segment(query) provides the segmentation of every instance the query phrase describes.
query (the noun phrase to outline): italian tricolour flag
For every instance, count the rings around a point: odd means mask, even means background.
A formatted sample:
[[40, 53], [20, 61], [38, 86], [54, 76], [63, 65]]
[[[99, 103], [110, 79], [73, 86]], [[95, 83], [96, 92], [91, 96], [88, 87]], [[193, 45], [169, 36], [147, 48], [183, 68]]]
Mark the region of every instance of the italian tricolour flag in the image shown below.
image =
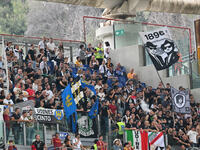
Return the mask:
[[126, 142], [132, 141], [131, 142], [133, 147], [134, 145], [135, 149], [136, 150], [165, 150], [164, 136], [162, 132], [150, 132], [133, 130], [126, 130], [125, 134]]
[[162, 132], [148, 132], [148, 136], [149, 146], [151, 150], [156, 150], [154, 149], [161, 150], [165, 150], [164, 136]]
[[134, 145], [135, 149], [136, 150], [148, 150], [148, 133], [144, 131], [130, 130], [126, 130], [125, 134], [126, 140], [127, 142], [131, 141], [133, 147]]

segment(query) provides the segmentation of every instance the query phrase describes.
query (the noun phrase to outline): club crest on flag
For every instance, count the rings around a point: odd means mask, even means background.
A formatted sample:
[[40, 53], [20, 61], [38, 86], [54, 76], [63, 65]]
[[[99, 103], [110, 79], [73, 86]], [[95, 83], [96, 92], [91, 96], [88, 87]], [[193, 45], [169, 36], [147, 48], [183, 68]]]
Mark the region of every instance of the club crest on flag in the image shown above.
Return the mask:
[[55, 111], [54, 115], [57, 120], [62, 120], [62, 119], [64, 115], [62, 110], [55, 110]]
[[173, 111], [180, 113], [189, 113], [191, 112], [190, 105], [190, 101], [189, 94], [188, 90], [182, 91], [180, 91], [174, 88], [171, 88], [171, 94], [173, 107]]
[[92, 120], [90, 119], [86, 116], [81, 116], [83, 117], [79, 118], [77, 122], [78, 122], [79, 128], [78, 133], [84, 136], [89, 136], [94, 134], [94, 132], [92, 128], [93, 124]]
[[176, 106], [176, 107], [181, 108], [183, 108], [184, 107], [186, 102], [185, 99], [185, 95], [181, 94], [182, 93], [177, 93], [174, 97], [174, 102]]
[[67, 94], [66, 101], [66, 106], [69, 107], [72, 105], [72, 99], [69, 94], [68, 96]]

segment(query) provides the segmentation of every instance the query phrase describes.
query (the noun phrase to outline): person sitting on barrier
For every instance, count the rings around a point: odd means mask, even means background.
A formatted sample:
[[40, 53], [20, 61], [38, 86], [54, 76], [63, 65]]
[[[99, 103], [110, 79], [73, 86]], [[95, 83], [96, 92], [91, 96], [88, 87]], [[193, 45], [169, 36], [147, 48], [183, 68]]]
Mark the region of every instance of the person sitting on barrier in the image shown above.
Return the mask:
[[121, 139], [115, 139], [113, 142], [113, 150], [123, 150], [122, 144], [120, 140]]
[[74, 149], [75, 150], [85, 149], [83, 146], [81, 141], [80, 140], [80, 134], [77, 133], [75, 136], [75, 137], [72, 141]]
[[56, 132], [55, 137], [53, 137], [52, 141], [54, 146], [54, 150], [59, 150], [62, 146], [61, 139], [59, 137], [59, 133], [57, 133]]
[[32, 144], [31, 146], [31, 150], [47, 150], [47, 148], [44, 142], [40, 140], [40, 135], [38, 134], [36, 135], [35, 136], [35, 140]]
[[69, 135], [68, 134], [65, 138], [63, 145], [63, 147], [66, 147], [67, 149], [68, 150], [73, 150], [73, 145], [72, 145], [70, 140], [72, 140], [70, 138], [72, 137]]
[[103, 139], [103, 135], [101, 135], [100, 134], [99, 139], [97, 143], [97, 146], [98, 150], [107, 150], [107, 143], [104, 143]]

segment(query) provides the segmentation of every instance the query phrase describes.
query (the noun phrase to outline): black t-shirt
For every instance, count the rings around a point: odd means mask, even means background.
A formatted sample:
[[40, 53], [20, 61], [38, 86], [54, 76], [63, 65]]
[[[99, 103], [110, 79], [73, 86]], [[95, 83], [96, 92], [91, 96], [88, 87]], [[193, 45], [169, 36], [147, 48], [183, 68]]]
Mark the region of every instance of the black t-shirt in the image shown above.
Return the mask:
[[149, 129], [151, 127], [149, 126], [145, 126], [145, 125], [141, 128], [145, 129]]
[[35, 80], [40, 78], [42, 76], [37, 73], [36, 74], [35, 72], [34, 77]]
[[168, 144], [172, 146], [175, 145], [179, 144], [178, 143], [176, 139], [174, 139], [172, 135], [168, 134]]
[[31, 144], [35, 146], [36, 150], [43, 150], [44, 148], [44, 144], [45, 146], [44, 142], [40, 141], [35, 141]]
[[172, 128], [173, 126], [173, 117], [167, 117], [166, 115], [166, 119], [167, 123], [166, 122], [167, 127], [168, 127]]
[[108, 117], [108, 111], [107, 113], [108, 109], [108, 106], [104, 106], [103, 108], [102, 106], [102, 116], [104, 117]]
[[24, 102], [24, 100], [22, 99], [18, 99], [20, 98], [16, 99], [16, 103]]
[[136, 127], [136, 124], [134, 123], [131, 124], [130, 123], [126, 124], [127, 129], [128, 128], [132, 128]]
[[34, 61], [35, 61], [35, 50], [30, 50], [29, 49], [28, 54], [30, 54], [31, 59]]
[[[21, 119], [20, 118], [20, 114], [16, 114], [15, 111], [12, 116], [15, 120]], [[20, 126], [20, 124], [16, 121], [14, 121], [13, 125], [16, 126]]]
[[55, 106], [55, 102], [51, 103], [47, 102], [45, 105], [45, 109], [46, 108], [52, 109], [52, 106]]
[[[5, 96], [0, 95], [0, 99], [2, 100], [6, 99], [5, 98]], [[3, 101], [1, 103], [0, 101], [0, 105], [3, 105]]]
[[31, 68], [26, 68], [26, 71], [28, 74], [32, 72], [33, 71], [35, 71]]

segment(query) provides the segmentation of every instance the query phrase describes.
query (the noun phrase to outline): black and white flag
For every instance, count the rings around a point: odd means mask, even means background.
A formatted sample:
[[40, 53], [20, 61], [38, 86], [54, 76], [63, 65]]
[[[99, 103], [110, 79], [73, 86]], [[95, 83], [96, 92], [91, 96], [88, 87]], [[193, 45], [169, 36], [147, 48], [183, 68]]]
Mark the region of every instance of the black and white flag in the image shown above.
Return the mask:
[[148, 53], [154, 65], [157, 70], [161, 70], [165, 69], [169, 67], [178, 61], [179, 58], [178, 53], [178, 49], [175, 43], [172, 39], [168, 30], [167, 27], [165, 27], [163, 28], [149, 32], [141, 32], [139, 33], [143, 41], [145, 48], [145, 49]]
[[179, 113], [184, 113], [186, 114], [191, 112], [190, 105], [189, 92], [188, 90], [180, 91], [172, 87], [171, 89], [171, 93], [172, 101], [173, 111]]
[[81, 80], [80, 79], [76, 79], [71, 85], [72, 95], [73, 93], [74, 99], [76, 104], [78, 104], [80, 100], [82, 100], [84, 97], [83, 88], [81, 86]]

